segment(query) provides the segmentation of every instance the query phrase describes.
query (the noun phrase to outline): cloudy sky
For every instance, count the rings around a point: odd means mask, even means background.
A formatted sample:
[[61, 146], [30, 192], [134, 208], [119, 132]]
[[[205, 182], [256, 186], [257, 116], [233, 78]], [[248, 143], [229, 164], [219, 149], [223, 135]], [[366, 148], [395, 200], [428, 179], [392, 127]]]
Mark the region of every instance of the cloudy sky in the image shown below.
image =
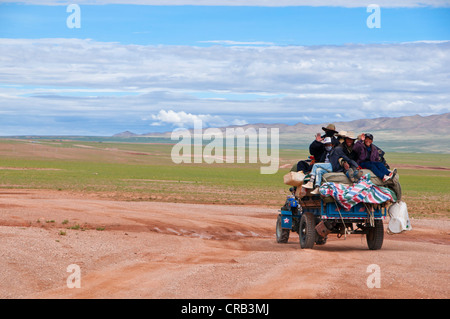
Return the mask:
[[[345, 0], [277, 0], [213, 0], [125, 1], [116, 0], [52, 1], [28, 1], [16, 2], [0, 0], [0, 135], [110, 135], [127, 130], [137, 133], [168, 131], [181, 127], [190, 127], [194, 119], [201, 119], [205, 125], [212, 127], [251, 123], [321, 123], [388, 116], [427, 115], [450, 112], [450, 0], [417, 1], [413, 0], [367, 1]], [[376, 10], [366, 7], [373, 2], [379, 5], [379, 17]], [[72, 10], [71, 3], [78, 4], [79, 11]]]

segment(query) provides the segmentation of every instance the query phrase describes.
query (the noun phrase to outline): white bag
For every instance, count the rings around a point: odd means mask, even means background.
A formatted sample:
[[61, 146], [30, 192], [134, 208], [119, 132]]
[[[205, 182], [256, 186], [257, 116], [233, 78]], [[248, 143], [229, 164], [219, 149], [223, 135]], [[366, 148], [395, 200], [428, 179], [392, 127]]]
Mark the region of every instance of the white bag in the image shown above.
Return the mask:
[[387, 234], [393, 234], [400, 233], [404, 231], [412, 229], [409, 217], [406, 203], [402, 201], [398, 201], [389, 207], [388, 214], [389, 212], [390, 219], [387, 230]]
[[284, 183], [291, 186], [298, 186], [302, 185], [305, 175], [301, 172], [292, 172], [292, 171], [290, 172], [284, 176]]

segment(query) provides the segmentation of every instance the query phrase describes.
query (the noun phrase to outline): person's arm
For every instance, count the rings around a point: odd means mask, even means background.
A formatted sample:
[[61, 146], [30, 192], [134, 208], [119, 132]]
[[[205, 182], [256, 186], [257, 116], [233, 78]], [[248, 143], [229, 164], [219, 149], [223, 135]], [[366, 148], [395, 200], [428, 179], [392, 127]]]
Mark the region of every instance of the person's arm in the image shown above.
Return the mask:
[[359, 140], [355, 142], [352, 149], [356, 154], [359, 157], [360, 154], [363, 147], [364, 147], [363, 145], [363, 141], [361, 140]]
[[350, 166], [357, 168], [358, 166], [358, 165], [355, 161], [351, 159], [345, 154], [341, 148], [336, 148], [337, 153], [339, 158], [338, 160], [340, 165], [344, 167], [345, 170], [347, 170], [351, 167]]
[[370, 156], [370, 161], [377, 162], [379, 162], [379, 155], [378, 148], [373, 144], [372, 143], [371, 148], [372, 148]]
[[358, 137], [358, 141], [356, 142], [360, 141], [364, 141], [365, 137], [365, 133], [361, 133]]

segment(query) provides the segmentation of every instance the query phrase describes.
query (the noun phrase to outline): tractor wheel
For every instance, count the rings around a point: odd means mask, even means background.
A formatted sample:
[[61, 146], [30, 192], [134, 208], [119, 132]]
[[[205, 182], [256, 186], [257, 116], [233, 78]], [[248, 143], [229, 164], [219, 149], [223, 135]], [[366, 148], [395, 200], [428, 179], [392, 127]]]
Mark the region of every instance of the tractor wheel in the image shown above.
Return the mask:
[[313, 214], [309, 213], [304, 213], [301, 218], [300, 220], [299, 231], [299, 235], [300, 245], [302, 249], [309, 249], [313, 248], [317, 236], [315, 228], [315, 219]]
[[289, 238], [290, 233], [290, 229], [283, 229], [281, 225], [281, 215], [278, 215], [276, 225], [276, 238], [278, 243], [287, 243]]
[[369, 228], [369, 232], [366, 234], [366, 238], [369, 250], [377, 250], [381, 248], [383, 243], [384, 236], [384, 232], [383, 221], [381, 220], [375, 220], [375, 226]]

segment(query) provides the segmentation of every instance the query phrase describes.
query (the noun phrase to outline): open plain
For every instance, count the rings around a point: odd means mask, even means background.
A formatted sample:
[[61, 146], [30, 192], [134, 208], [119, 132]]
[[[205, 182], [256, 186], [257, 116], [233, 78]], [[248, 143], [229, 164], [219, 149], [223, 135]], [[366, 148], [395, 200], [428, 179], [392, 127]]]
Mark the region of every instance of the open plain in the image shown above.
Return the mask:
[[[448, 158], [436, 156], [440, 161], [429, 163], [419, 155], [415, 157], [403, 156], [404, 166], [398, 165], [413, 229], [405, 233], [385, 236], [382, 250], [368, 251], [365, 238], [359, 235], [338, 238], [332, 234], [326, 244], [310, 250], [299, 249], [298, 234], [292, 233], [287, 244], [277, 244], [275, 238], [275, 223], [277, 214], [287, 192], [281, 176], [287, 171], [281, 169], [277, 176], [267, 176], [268, 181], [262, 180], [258, 169], [242, 165], [235, 168], [224, 165], [222, 170], [215, 170], [213, 166], [178, 167], [167, 162], [167, 147], [134, 145], [101, 145], [101, 150], [86, 143], [56, 142], [30, 143], [26, 141], [7, 141], [0, 144], [0, 298], [286, 298], [446, 298], [450, 295], [448, 269], [450, 261], [450, 240], [448, 210]], [[416, 182], [433, 174], [437, 177], [435, 187], [416, 189]], [[70, 288], [73, 264], [80, 270], [80, 288]], [[373, 264], [379, 267], [379, 288], [371, 285]], [[281, 164], [291, 164], [296, 155], [284, 152]], [[427, 169], [415, 170], [419, 166]]]

